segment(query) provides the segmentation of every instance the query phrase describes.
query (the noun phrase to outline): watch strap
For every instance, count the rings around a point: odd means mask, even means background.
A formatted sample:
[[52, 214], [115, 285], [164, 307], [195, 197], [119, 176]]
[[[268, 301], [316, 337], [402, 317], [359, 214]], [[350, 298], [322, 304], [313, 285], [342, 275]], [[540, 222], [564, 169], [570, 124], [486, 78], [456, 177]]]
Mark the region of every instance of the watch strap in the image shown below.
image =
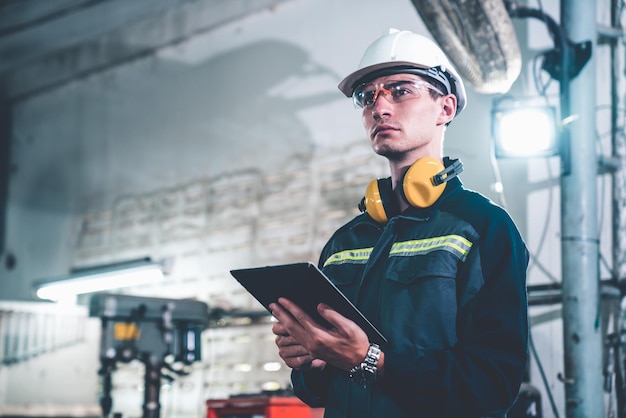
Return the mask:
[[369, 346], [364, 362], [364, 363], [372, 368], [376, 371], [380, 357], [381, 352], [380, 348], [377, 344], [373, 343]]

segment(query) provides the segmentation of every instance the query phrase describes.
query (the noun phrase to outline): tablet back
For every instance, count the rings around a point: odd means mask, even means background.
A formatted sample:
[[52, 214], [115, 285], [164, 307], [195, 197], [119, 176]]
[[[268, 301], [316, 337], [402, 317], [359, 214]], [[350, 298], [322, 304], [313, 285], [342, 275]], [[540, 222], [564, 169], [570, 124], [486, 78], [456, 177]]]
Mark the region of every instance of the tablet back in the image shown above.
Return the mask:
[[317, 305], [323, 302], [353, 321], [365, 331], [371, 342], [382, 344], [388, 341], [371, 323], [315, 265], [309, 262], [231, 270], [232, 276], [269, 311], [269, 304], [276, 302], [279, 297], [285, 297], [298, 305], [314, 319], [319, 323], [329, 327], [329, 323], [322, 318], [317, 311]]

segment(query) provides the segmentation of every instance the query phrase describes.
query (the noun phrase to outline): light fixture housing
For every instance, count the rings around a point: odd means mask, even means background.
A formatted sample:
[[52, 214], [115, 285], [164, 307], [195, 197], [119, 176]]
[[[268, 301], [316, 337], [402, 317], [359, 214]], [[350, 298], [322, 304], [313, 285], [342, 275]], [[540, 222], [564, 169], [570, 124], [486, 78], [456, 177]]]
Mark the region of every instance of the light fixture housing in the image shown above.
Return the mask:
[[152, 283], [158, 283], [164, 280], [164, 273], [167, 265], [163, 262], [156, 262], [147, 257], [142, 259], [133, 260], [72, 270], [69, 276], [38, 281], [34, 283], [33, 289], [37, 298], [57, 302], [75, 302], [78, 295]]
[[540, 105], [513, 99], [511, 103], [500, 100], [495, 102], [492, 111], [492, 136], [496, 158], [519, 158], [548, 157], [558, 155], [560, 151], [559, 133], [556, 122], [557, 118], [555, 107], [544, 104]]

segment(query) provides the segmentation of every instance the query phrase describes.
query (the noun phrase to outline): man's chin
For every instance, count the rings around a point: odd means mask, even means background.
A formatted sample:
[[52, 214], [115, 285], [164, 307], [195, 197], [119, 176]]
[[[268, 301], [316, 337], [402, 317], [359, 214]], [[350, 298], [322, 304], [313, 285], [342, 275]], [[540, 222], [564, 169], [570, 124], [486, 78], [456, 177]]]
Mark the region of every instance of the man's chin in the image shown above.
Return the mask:
[[393, 149], [388, 148], [390, 147], [382, 146], [378, 145], [380, 146], [373, 145], [373, 151], [377, 154], [388, 159], [389, 160], [400, 160], [404, 156], [404, 152]]

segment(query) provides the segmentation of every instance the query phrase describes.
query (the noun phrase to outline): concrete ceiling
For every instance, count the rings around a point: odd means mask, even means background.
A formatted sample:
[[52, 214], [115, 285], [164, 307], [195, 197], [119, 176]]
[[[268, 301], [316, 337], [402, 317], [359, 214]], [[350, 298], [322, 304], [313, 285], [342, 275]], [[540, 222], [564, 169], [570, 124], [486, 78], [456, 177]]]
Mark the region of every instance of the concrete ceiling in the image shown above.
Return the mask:
[[152, 54], [161, 47], [178, 44], [194, 36], [211, 30], [222, 25], [290, 0], [154, 0], [144, 1], [112, 0], [1, 0], [0, 8], [0, 97], [9, 102], [17, 102], [61, 86], [76, 79], [83, 78], [118, 65]]

